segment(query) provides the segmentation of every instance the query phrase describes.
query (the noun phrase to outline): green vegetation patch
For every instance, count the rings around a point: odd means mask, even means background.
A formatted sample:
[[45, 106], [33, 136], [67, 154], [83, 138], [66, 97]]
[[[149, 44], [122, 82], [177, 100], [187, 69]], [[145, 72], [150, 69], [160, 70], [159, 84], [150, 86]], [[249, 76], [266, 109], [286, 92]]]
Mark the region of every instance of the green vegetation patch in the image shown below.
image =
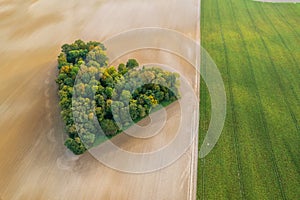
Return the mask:
[[[251, 0], [201, 0], [201, 43], [215, 61], [222, 75], [225, 85], [227, 96], [227, 116], [225, 126], [219, 141], [211, 153], [203, 159], [199, 159], [198, 178], [198, 199], [300, 199], [300, 131], [299, 127], [300, 111], [300, 74], [299, 67], [300, 53], [299, 42], [300, 28], [299, 24], [300, 10], [300, 4], [278, 4], [255, 2]], [[201, 89], [199, 145], [202, 143], [209, 125], [211, 113], [211, 104], [209, 94], [204, 82], [202, 81]]]
[[179, 90], [179, 74], [163, 70], [157, 67], [139, 67], [138, 62], [134, 59], [129, 59], [126, 64], [120, 63], [117, 69], [113, 66], [108, 66], [108, 60], [104, 45], [98, 42], [90, 42], [86, 43], [80, 40], [76, 40], [73, 44], [66, 44], [62, 46], [62, 51], [58, 58], [58, 65], [59, 73], [56, 81], [59, 87], [59, 93], [61, 110], [61, 114], [66, 126], [66, 130], [69, 137], [64, 144], [76, 154], [82, 154], [88, 149], [95, 146], [120, 133], [142, 119], [148, 116], [150, 113], [159, 109], [158, 105], [166, 106], [175, 101], [180, 97]]

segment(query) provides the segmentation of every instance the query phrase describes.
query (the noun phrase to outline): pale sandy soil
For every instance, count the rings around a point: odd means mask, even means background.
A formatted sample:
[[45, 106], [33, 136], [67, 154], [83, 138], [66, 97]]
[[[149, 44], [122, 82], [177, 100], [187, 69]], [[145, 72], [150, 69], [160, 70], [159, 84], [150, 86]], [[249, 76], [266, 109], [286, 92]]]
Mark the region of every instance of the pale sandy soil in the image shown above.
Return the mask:
[[[170, 166], [155, 172], [142, 174], [134, 174], [119, 172], [103, 165], [88, 153], [79, 158], [71, 155], [63, 145], [64, 138], [63, 127], [59, 112], [57, 90], [54, 80], [56, 75], [56, 58], [62, 44], [81, 38], [85, 40], [104, 40], [116, 34], [129, 29], [145, 27], [160, 27], [174, 29], [193, 39], [200, 39], [196, 31], [199, 22], [198, 15], [198, 1], [194, 0], [177, 1], [173, 0], [135, 0], [83, 1], [79, 4], [72, 1], [45, 0], [39, 1], [0, 1], [0, 41], [1, 45], [0, 54], [0, 163], [0, 199], [6, 200], [33, 200], [38, 199], [81, 200], [85, 199], [114, 200], [156, 200], [160, 199], [181, 200], [195, 198], [195, 177], [196, 173], [194, 160], [197, 144], [193, 144], [189, 150], [178, 160]], [[168, 119], [166, 124], [159, 134], [149, 139], [142, 140], [134, 139], [124, 134], [114, 138], [113, 142], [121, 148], [134, 152], [143, 152], [152, 151], [163, 146], [171, 141], [178, 127], [181, 115], [179, 103], [175, 103], [167, 108]], [[163, 51], [149, 50], [144, 50], [125, 55], [115, 62], [122, 61], [129, 57], [135, 57], [142, 63], [167, 63], [176, 69], [189, 81], [191, 85], [195, 85], [195, 72], [191, 65], [182, 59]], [[198, 85], [193, 89], [198, 92]], [[147, 119], [140, 124], [147, 124]]]

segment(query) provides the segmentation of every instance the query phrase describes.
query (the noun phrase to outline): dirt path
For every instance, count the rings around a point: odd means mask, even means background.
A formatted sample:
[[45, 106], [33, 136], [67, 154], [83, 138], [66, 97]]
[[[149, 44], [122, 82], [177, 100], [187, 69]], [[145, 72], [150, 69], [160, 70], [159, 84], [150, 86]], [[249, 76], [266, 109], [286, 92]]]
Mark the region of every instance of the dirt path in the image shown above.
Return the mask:
[[[128, 29], [146, 27], [162, 27], [176, 30], [193, 39], [199, 39], [196, 30], [198, 22], [198, 1], [192, 0], [179, 2], [174, 0], [158, 1], [134, 0], [86, 1], [82, 3], [43, 0], [22, 2], [14, 1], [0, 1], [0, 41], [2, 45], [0, 52], [1, 69], [0, 80], [0, 200], [47, 199], [80, 200], [84, 199], [117, 200], [128, 199], [132, 200], [165, 199], [179, 200], [190, 199], [194, 194], [192, 181], [196, 171], [193, 172], [196, 143], [178, 160], [174, 164], [153, 173], [137, 174], [123, 173], [104, 166], [88, 153], [79, 158], [69, 153], [63, 145], [63, 125], [60, 117], [56, 87], [54, 80], [56, 75], [55, 62], [61, 44], [74, 41], [79, 38], [86, 40], [103, 40]], [[180, 123], [180, 105], [176, 103], [168, 107], [167, 111], [168, 117], [167, 123], [160, 133], [154, 137], [144, 141], [133, 139], [124, 134], [114, 138], [114, 143], [124, 149], [136, 152], [152, 151], [171, 141], [178, 126], [173, 126]], [[184, 75], [192, 86], [196, 74], [192, 66], [181, 58], [163, 51], [149, 50], [144, 50], [125, 55], [120, 60], [134, 56], [142, 63], [162, 63], [166, 62]]]

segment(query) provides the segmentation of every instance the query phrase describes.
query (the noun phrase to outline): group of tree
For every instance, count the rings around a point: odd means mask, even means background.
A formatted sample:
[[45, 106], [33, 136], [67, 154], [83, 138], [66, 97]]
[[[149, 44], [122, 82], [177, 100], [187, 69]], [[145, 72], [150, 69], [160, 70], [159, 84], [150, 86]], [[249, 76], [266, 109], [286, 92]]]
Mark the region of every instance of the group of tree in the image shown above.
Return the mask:
[[73, 44], [66, 44], [62, 46], [62, 51], [58, 58], [58, 65], [59, 73], [56, 81], [58, 85], [59, 91], [61, 114], [66, 126], [66, 130], [69, 136], [65, 143], [68, 148], [76, 154], [81, 154], [96, 144], [97, 138], [104, 136], [110, 138], [114, 136], [150, 114], [152, 109], [161, 104], [168, 104], [176, 100], [180, 97], [179, 90], [179, 74], [163, 70], [157, 67], [139, 67], [139, 63], [134, 59], [129, 59], [126, 64], [121, 63], [116, 69], [114, 66], [108, 66], [108, 60], [104, 45], [98, 42], [90, 42], [86, 43], [80, 40], [76, 40]]

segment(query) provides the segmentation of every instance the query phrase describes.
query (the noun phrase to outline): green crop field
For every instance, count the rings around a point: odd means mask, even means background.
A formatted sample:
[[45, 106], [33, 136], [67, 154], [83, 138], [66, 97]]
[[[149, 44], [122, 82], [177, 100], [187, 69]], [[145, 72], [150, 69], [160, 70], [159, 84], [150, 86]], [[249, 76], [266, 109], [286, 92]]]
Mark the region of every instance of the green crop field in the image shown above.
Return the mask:
[[[222, 75], [225, 84], [227, 96], [227, 116], [223, 132], [215, 148], [206, 158], [199, 160], [198, 169], [197, 199], [204, 199], [289, 199], [296, 200], [300, 199], [300, 77], [300, 4], [264, 3], [247, 0], [202, 0], [201, 11], [201, 39], [202, 45], [210, 54], [216, 63]], [[209, 94], [203, 81], [201, 81], [200, 126], [199, 145], [202, 144], [210, 119], [210, 105]]]

